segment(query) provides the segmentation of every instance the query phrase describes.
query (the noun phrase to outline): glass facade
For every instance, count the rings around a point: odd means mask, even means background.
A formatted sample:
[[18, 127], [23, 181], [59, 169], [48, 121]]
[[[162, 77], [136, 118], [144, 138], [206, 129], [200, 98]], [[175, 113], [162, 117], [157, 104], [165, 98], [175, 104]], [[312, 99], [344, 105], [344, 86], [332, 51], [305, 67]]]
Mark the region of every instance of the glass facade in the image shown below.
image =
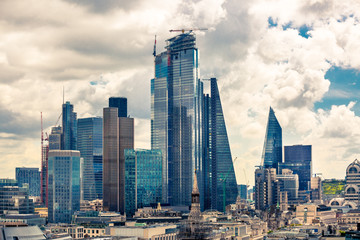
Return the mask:
[[186, 33], [167, 40], [166, 52], [161, 53], [155, 57], [155, 77], [151, 82], [151, 98], [152, 105], [151, 122], [152, 140], [151, 138], [152, 149], [158, 149], [162, 151], [163, 155], [163, 180], [164, 189], [163, 202], [168, 202], [172, 205], [190, 205], [193, 174], [195, 169], [201, 171], [202, 165], [200, 164], [202, 159], [201, 119], [200, 110], [202, 96], [198, 63], [198, 50], [195, 45], [195, 35], [192, 33]]
[[110, 97], [109, 100], [109, 107], [113, 107], [118, 108], [118, 117], [127, 117], [127, 98], [121, 97]]
[[18, 182], [19, 186], [19, 187], [23, 187], [24, 184], [28, 184], [29, 191], [29, 195], [32, 196], [40, 196], [40, 189], [41, 181], [40, 172], [38, 168], [27, 168], [23, 167], [21, 168], [16, 168], [15, 171], [16, 181]]
[[[205, 188], [211, 188], [211, 205], [209, 206], [205, 205], [205, 209], [211, 208], [212, 209], [216, 209], [220, 211], [225, 211], [225, 206], [236, 201], [237, 193], [237, 185], [227, 133], [218, 87], [216, 78], [210, 78], [210, 89], [211, 97], [205, 95], [204, 105], [205, 107], [203, 117], [205, 124], [203, 124], [204, 128], [208, 128], [209, 132], [205, 129], [202, 132], [210, 134], [203, 138], [208, 141], [204, 145], [205, 152], [204, 163], [204, 183]], [[205, 199], [206, 204], [209, 199]]]
[[81, 160], [79, 151], [65, 150], [53, 150], [49, 151], [48, 168], [48, 220], [52, 223], [71, 223], [72, 214], [76, 211], [80, 210], [80, 196], [81, 172]]
[[[203, 209], [217, 209], [223, 212], [224, 206], [236, 202], [237, 190], [237, 185], [222, 107], [216, 78], [201, 81], [199, 74], [199, 54], [195, 44], [195, 35], [191, 33], [184, 33], [167, 40], [166, 51], [155, 57], [155, 78], [151, 80], [151, 149], [158, 149], [162, 151], [163, 179], [163, 201], [175, 205], [190, 205], [191, 199], [192, 180], [196, 169], [200, 194], [200, 204]], [[209, 94], [204, 95], [204, 85], [209, 86]]]
[[60, 126], [56, 126], [58, 127], [53, 127], [52, 126], [51, 133], [49, 136], [49, 150], [61, 150], [61, 143], [62, 127]]
[[306, 190], [310, 190], [310, 186], [312, 174], [312, 145], [295, 145], [293, 146], [284, 146], [284, 163], [280, 163], [280, 169], [289, 169], [293, 171], [293, 173], [299, 175], [299, 191]]
[[34, 206], [33, 201], [29, 197], [29, 190], [28, 185], [25, 184], [23, 187], [19, 187], [17, 181], [13, 179], [0, 179], [0, 214], [5, 214], [9, 211], [10, 212], [21, 214], [34, 214]]
[[156, 203], [161, 202], [162, 198], [162, 158], [160, 150], [126, 149], [125, 152], [125, 205], [126, 213], [131, 215], [134, 214], [136, 209], [149, 206]]
[[247, 199], [247, 185], [243, 184], [239, 184], [241, 185], [238, 185], [238, 197], [239, 195], [241, 199]]
[[279, 170], [279, 164], [282, 163], [282, 129], [278, 121], [272, 108], [270, 107], [269, 115], [264, 144], [262, 155], [262, 159], [261, 164], [264, 168], [275, 168], [278, 174]]
[[78, 119], [78, 149], [84, 162], [83, 167], [83, 185], [82, 183], [83, 200], [89, 200], [102, 199], [102, 154], [103, 150], [102, 148], [103, 126], [103, 122], [101, 117], [94, 117], [88, 118]]
[[63, 129], [62, 140], [62, 150], [77, 150], [77, 113], [74, 112], [73, 105], [69, 102], [67, 101], [66, 103], [62, 105], [62, 125]]

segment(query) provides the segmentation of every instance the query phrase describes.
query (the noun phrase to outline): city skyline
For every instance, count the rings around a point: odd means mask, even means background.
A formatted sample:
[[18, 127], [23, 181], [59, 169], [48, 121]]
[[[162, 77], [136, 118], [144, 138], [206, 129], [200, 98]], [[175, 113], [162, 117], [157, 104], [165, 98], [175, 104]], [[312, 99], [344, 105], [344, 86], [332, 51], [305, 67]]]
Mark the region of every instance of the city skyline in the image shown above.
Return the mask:
[[169, 3], [158, 1], [150, 3], [140, 0], [135, 3], [109, 2], [102, 3], [57, 1], [49, 2], [43, 1], [33, 2], [34, 7], [25, 12], [26, 4], [19, 1], [1, 1], [0, 6], [1, 17], [0, 58], [0, 150], [3, 154], [0, 159], [2, 177], [14, 177], [15, 166], [40, 167], [40, 112], [43, 112], [44, 125], [48, 134], [60, 115], [64, 86], [66, 100], [70, 101], [79, 118], [100, 116], [110, 96], [128, 97], [130, 116], [135, 118], [135, 148], [150, 148], [150, 79], [154, 77], [152, 49], [157, 34], [157, 52], [163, 52], [164, 40], [174, 36], [168, 29], [200, 27], [208, 27], [208, 31], [196, 32], [201, 64], [201, 78], [217, 77], [232, 155], [238, 157], [235, 167], [238, 183], [246, 183], [242, 169], [246, 169], [248, 179], [252, 185], [254, 166], [260, 163], [269, 105], [273, 107], [283, 131], [283, 146], [297, 144], [312, 145], [313, 173], [322, 172], [325, 178], [339, 178], [343, 176], [347, 165], [359, 156], [357, 148], [360, 143], [360, 125], [358, 96], [357, 92], [359, 61], [356, 50], [360, 48], [357, 37], [360, 32], [359, 17], [359, 3], [355, 1], [333, 2], [316, 2], [300, 1], [296, 4], [280, 1], [275, 2], [259, 1], [248, 3], [233, 1], [221, 1], [215, 2], [204, 0], [188, 4], [179, 0]]

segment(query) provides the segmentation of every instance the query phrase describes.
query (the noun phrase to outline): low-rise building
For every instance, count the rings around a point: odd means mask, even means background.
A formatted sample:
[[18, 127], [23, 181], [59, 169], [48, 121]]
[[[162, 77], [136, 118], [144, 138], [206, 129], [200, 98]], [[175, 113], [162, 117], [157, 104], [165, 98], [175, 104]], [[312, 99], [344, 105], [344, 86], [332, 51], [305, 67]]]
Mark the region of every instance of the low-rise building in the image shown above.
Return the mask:
[[46, 223], [46, 218], [39, 216], [41, 215], [35, 214], [7, 214], [0, 217], [0, 222], [15, 222], [20, 223], [18, 222], [24, 223], [28, 225], [38, 225], [38, 226], [47, 224]]
[[57, 225], [53, 224], [55, 225], [50, 225], [50, 234], [57, 234], [66, 233], [72, 237], [74, 239], [83, 239], [84, 237], [84, 226], [77, 225], [73, 225], [61, 224]]
[[84, 200], [83, 199], [80, 203], [80, 211], [99, 211], [97, 212], [103, 211], [103, 200], [99, 199], [98, 199], [90, 201]]
[[105, 236], [106, 234], [106, 225], [92, 225], [94, 226], [89, 225], [88, 226], [84, 226], [84, 238], [91, 238]]
[[160, 240], [166, 239], [169, 240], [174, 240], [176, 239], [177, 231], [177, 225], [172, 224], [154, 225], [149, 226], [142, 224], [139, 225], [129, 226], [109, 227], [109, 232], [111, 236], [126, 237], [137, 237], [141, 240], [143, 239]]
[[342, 215], [338, 221], [339, 225], [346, 225], [350, 227], [352, 229], [356, 229], [357, 227], [357, 225], [360, 221], [360, 210], [356, 209], [352, 209], [354, 210], [351, 210], [346, 213], [342, 214]]

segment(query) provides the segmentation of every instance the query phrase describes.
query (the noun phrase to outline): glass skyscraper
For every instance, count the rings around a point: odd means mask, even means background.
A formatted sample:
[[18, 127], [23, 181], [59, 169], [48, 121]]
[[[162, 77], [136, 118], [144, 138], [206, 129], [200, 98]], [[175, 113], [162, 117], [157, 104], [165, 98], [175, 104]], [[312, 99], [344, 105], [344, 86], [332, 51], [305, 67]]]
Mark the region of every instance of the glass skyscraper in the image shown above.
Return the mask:
[[293, 171], [293, 173], [298, 175], [299, 179], [299, 191], [306, 190], [310, 190], [310, 186], [312, 174], [312, 145], [294, 145], [292, 146], [284, 146], [284, 163], [280, 163], [280, 169], [289, 169]]
[[32, 196], [40, 196], [40, 191], [41, 181], [40, 172], [38, 168], [32, 168], [20, 167], [22, 168], [17, 167], [15, 170], [16, 181], [18, 182], [19, 186], [19, 187], [23, 187], [23, 184], [28, 184], [29, 191], [29, 195]]
[[279, 172], [279, 164], [282, 163], [282, 129], [278, 121], [272, 108], [270, 107], [266, 132], [263, 150], [262, 155], [261, 166], [265, 168], [275, 168], [277, 173]]
[[203, 170], [204, 194], [204, 207], [206, 209], [216, 209], [220, 211], [225, 211], [225, 206], [236, 201], [237, 193], [237, 184], [227, 133], [218, 87], [216, 78], [210, 78], [210, 95], [204, 95], [203, 108], [203, 131], [204, 135], [203, 139], [204, 143], [203, 154], [204, 152], [203, 163]]
[[198, 58], [198, 49], [196, 48], [195, 37], [194, 33], [184, 33], [167, 40], [166, 50], [155, 57], [155, 78], [151, 80], [151, 145], [152, 149], [160, 149], [163, 155], [163, 202], [167, 202], [173, 205], [191, 205], [192, 180], [195, 169], [202, 171], [202, 160], [201, 109], [202, 91], [200, 82]]
[[111, 107], [118, 108], [118, 117], [127, 117], [127, 98], [123, 97], [110, 97], [109, 100], [109, 107]]
[[74, 112], [74, 108], [72, 104], [68, 101], [66, 103], [62, 105], [62, 126], [63, 130], [62, 139], [62, 150], [77, 150], [77, 114], [78, 113]]
[[[199, 73], [199, 54], [195, 42], [195, 35], [191, 32], [179, 35], [167, 40], [166, 51], [155, 57], [155, 78], [151, 80], [151, 148], [162, 150], [163, 166], [163, 202], [167, 202], [173, 205], [191, 205], [192, 180], [193, 181], [195, 169], [198, 177], [198, 185], [200, 193], [200, 204], [203, 209], [217, 209], [223, 212], [224, 206], [236, 202], [237, 186], [223, 112], [216, 78], [201, 81]], [[208, 86], [210, 94], [204, 95], [204, 86]]]
[[52, 127], [51, 132], [51, 134], [49, 136], [49, 150], [61, 150], [61, 145], [62, 127], [60, 126], [55, 126], [57, 127]]
[[101, 117], [92, 117], [90, 118], [86, 118], [78, 119], [78, 139], [77, 143], [78, 145], [78, 149], [83, 159], [83, 182], [82, 186], [83, 190], [83, 200], [89, 200], [102, 199], [102, 183], [102, 150], [103, 122]]
[[52, 223], [71, 223], [72, 214], [76, 211], [80, 210], [80, 200], [81, 168], [81, 160], [79, 151], [67, 150], [49, 150], [48, 167], [48, 220]]
[[161, 202], [162, 198], [162, 159], [160, 150], [129, 149], [125, 149], [125, 206], [126, 214], [130, 214], [130, 216], [134, 214], [136, 209], [149, 206], [156, 203]]

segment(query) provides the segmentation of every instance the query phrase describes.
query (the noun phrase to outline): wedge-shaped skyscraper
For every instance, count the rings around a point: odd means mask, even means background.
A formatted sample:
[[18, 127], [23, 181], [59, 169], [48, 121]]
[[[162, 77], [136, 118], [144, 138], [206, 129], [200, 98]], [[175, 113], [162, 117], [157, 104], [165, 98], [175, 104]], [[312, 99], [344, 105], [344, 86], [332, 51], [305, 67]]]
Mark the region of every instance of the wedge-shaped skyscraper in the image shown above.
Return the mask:
[[270, 107], [269, 115], [268, 118], [268, 122], [265, 137], [264, 145], [262, 155], [261, 166], [264, 168], [275, 168], [278, 174], [279, 166], [279, 164], [282, 163], [282, 129], [278, 121], [272, 108]]
[[225, 211], [225, 206], [236, 201], [237, 193], [237, 185], [230, 148], [225, 121], [216, 78], [210, 78], [210, 91], [211, 95], [204, 95], [203, 114], [203, 118], [204, 122], [203, 126], [204, 142], [203, 172], [204, 192], [204, 209], [216, 209], [220, 211]]

